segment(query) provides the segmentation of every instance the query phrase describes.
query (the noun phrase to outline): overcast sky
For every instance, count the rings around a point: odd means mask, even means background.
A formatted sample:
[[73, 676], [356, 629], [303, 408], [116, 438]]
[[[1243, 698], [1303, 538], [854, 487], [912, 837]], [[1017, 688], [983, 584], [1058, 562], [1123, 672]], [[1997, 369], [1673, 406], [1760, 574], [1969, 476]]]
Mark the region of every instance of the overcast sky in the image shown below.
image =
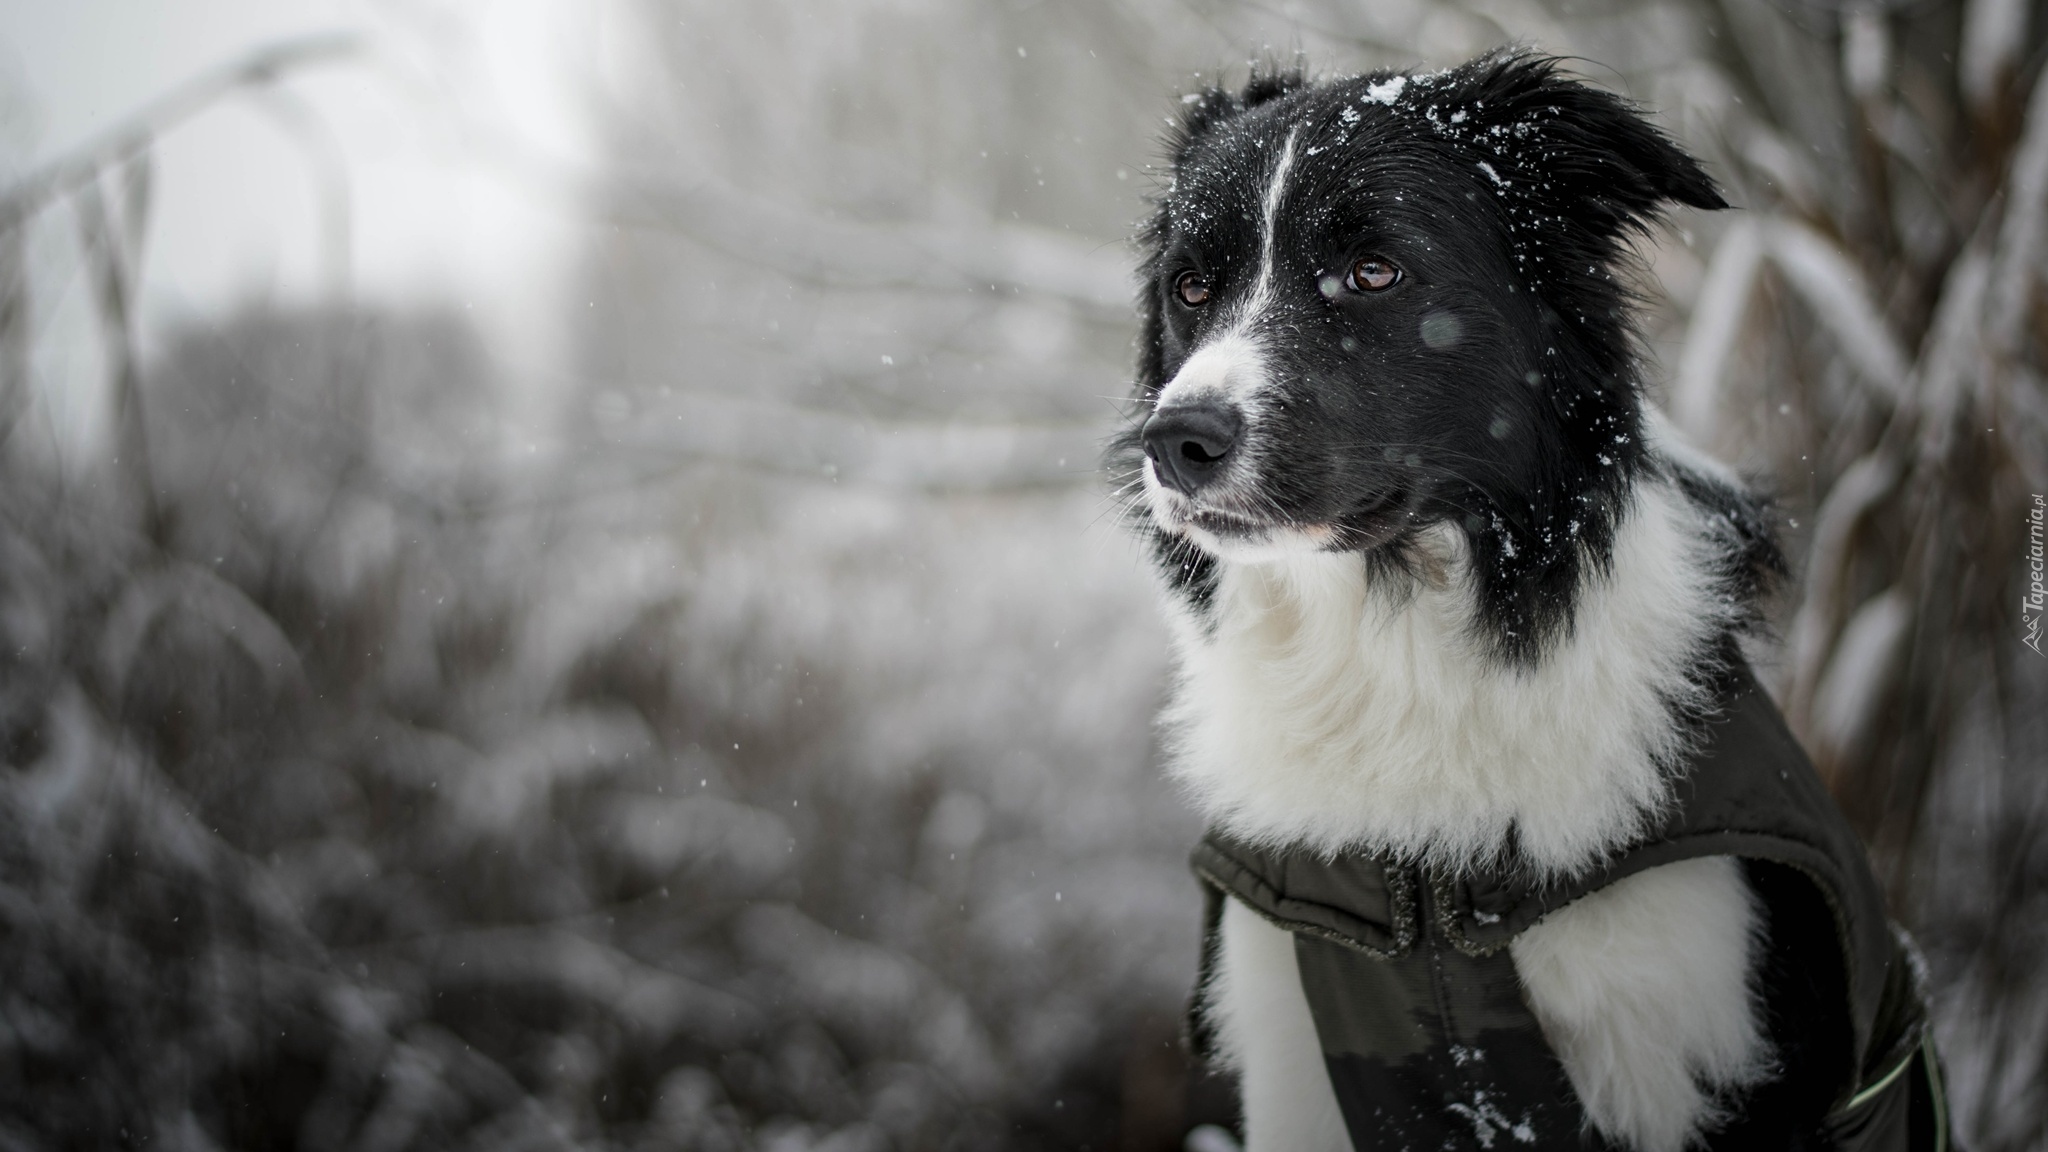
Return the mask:
[[[573, 181], [590, 170], [594, 152], [584, 113], [614, 19], [609, 3], [525, 0], [0, 0], [0, 171], [10, 179], [76, 147], [181, 81], [279, 39], [342, 31], [361, 34], [364, 50], [352, 60], [317, 64], [283, 82], [330, 131], [347, 170], [349, 289], [368, 302], [443, 302], [470, 309], [512, 381], [543, 389], [561, 371], [559, 294], [579, 236]], [[317, 298], [330, 282], [316, 165], [284, 116], [261, 98], [237, 95], [208, 109], [171, 132], [159, 147], [141, 308], [145, 339], [172, 325], [260, 299], [291, 303]], [[44, 215], [34, 234], [38, 373], [59, 442], [89, 442], [96, 433], [104, 401], [89, 302], [77, 273], [74, 219], [62, 209]]]

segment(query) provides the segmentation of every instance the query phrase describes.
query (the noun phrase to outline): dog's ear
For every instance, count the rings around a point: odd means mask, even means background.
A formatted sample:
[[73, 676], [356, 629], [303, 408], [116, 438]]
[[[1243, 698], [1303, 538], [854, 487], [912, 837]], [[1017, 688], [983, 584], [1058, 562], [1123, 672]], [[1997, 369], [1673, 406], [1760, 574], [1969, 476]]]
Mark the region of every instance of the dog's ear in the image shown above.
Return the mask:
[[1477, 64], [1466, 93], [1482, 150], [1490, 143], [1545, 200], [1587, 224], [1605, 224], [1617, 231], [1646, 226], [1671, 202], [1708, 210], [1728, 207], [1714, 183], [1694, 159], [1645, 119], [1640, 110], [1622, 98], [1564, 75], [1556, 59], [1524, 53], [1502, 53]]
[[1241, 106], [1245, 109], [1254, 108], [1284, 96], [1305, 86], [1307, 82], [1305, 72], [1299, 65], [1283, 68], [1276, 65], [1254, 67], [1240, 95]]
[[1216, 126], [1244, 110], [1236, 95], [1218, 86], [1211, 85], [1183, 95], [1181, 113], [1172, 123], [1168, 149], [1170, 158], [1177, 167], [1182, 162], [1194, 145], [1209, 134]]
[[1260, 106], [1305, 86], [1307, 82], [1303, 69], [1255, 65], [1243, 88], [1234, 93], [1218, 85], [1211, 85], [1183, 95], [1180, 115], [1173, 121], [1168, 142], [1168, 154], [1176, 167], [1183, 162], [1192, 148], [1219, 125], [1246, 111]]

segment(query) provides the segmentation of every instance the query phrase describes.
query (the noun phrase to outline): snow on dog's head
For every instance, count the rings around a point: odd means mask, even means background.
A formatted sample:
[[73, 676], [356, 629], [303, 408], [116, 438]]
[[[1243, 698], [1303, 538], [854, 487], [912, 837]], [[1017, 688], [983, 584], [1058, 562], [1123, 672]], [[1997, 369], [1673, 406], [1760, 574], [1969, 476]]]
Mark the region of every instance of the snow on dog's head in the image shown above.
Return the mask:
[[1318, 552], [1359, 552], [1386, 571], [1414, 568], [1419, 543], [1435, 526], [1460, 536], [1481, 597], [1477, 617], [1490, 650], [1513, 663], [1535, 659], [1571, 622], [1585, 572], [1606, 567], [1631, 483], [1646, 465], [1634, 343], [1617, 269], [1630, 238], [1669, 201], [1711, 209], [1724, 204], [1701, 168], [1615, 96], [1564, 77], [1547, 58], [1501, 53], [1446, 72], [1308, 81], [1298, 74], [1258, 75], [1238, 93], [1212, 88], [1189, 95], [1170, 147], [1171, 177], [1146, 232], [1138, 418], [1118, 443], [1117, 460], [1141, 484], [1156, 542], [1176, 581], [1199, 606], [1213, 585], [1215, 564]]

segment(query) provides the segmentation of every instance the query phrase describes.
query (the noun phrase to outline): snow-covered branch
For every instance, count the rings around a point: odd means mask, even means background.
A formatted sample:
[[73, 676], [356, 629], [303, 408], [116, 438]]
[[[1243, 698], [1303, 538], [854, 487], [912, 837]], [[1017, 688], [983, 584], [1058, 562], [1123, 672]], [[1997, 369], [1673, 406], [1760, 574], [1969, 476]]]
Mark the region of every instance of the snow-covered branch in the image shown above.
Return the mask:
[[895, 287], [941, 291], [1012, 289], [1046, 295], [1118, 317], [1130, 315], [1134, 290], [1130, 259], [1122, 242], [1079, 237], [1037, 226], [991, 221], [960, 225], [931, 222], [892, 224], [851, 222], [824, 217], [801, 205], [763, 199], [710, 180], [679, 181], [644, 176], [614, 181], [602, 196], [602, 214], [620, 224], [675, 230], [728, 255], [767, 265], [802, 282], [857, 288]]
[[664, 457], [697, 457], [819, 478], [892, 487], [955, 490], [988, 490], [1032, 486], [1090, 484], [1098, 481], [1101, 426], [1037, 427], [1008, 423], [886, 421], [712, 393], [691, 393], [672, 397], [632, 418], [598, 426], [601, 439], [617, 448]]
[[1764, 263], [1773, 265], [1833, 337], [1841, 354], [1890, 405], [1903, 396], [1910, 370], [1910, 360], [1873, 301], [1858, 269], [1837, 245], [1808, 226], [1784, 218], [1764, 217], [1734, 224], [1717, 247], [1689, 328], [1674, 391], [1674, 415], [1682, 427], [1703, 442], [1710, 442], [1723, 375], [1743, 337], [1745, 317]]

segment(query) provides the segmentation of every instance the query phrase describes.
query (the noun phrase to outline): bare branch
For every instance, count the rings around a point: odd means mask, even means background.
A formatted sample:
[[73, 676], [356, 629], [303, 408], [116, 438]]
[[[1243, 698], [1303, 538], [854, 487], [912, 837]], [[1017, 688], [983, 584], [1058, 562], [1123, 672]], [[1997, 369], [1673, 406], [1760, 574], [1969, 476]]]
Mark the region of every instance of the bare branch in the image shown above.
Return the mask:
[[1959, 86], [1971, 107], [1981, 115], [1989, 113], [2013, 78], [2025, 45], [2029, 0], [1969, 0], [1963, 15], [1962, 40], [1957, 67]]
[[1982, 327], [1992, 260], [1979, 236], [1954, 263], [1945, 279], [1935, 319], [1924, 347], [1911, 396], [1918, 419], [1919, 458], [1924, 464], [1945, 460], [1955, 440], [1956, 422], [1963, 406], [1974, 393], [1973, 382], [1981, 379], [1983, 362]]
[[200, 618], [241, 649], [273, 689], [305, 682], [298, 654], [272, 618], [243, 592], [205, 569], [175, 560], [167, 566], [138, 575], [124, 591], [107, 618], [100, 644], [101, 671], [117, 694], [153, 626], [169, 611], [182, 611]]
[[0, 231], [0, 449], [8, 443], [17, 421], [28, 402], [30, 382], [29, 356], [33, 333], [31, 317], [32, 293], [25, 255], [24, 235], [18, 230]]
[[2024, 320], [2041, 279], [2044, 246], [2048, 246], [2048, 83], [2037, 82], [2026, 111], [2024, 130], [2012, 162], [2003, 197], [2005, 217], [2001, 225], [1990, 282], [1989, 309], [1986, 322], [1987, 350], [1996, 360], [2016, 357], [2024, 330]]
[[283, 73], [306, 65], [352, 54], [360, 48], [360, 39], [352, 34], [324, 34], [281, 41], [257, 50], [240, 59], [202, 74], [141, 107], [113, 127], [25, 177], [0, 194], [0, 232], [14, 228], [53, 199], [93, 181], [102, 169], [125, 161], [146, 148], [157, 135], [200, 112], [222, 96], [238, 88], [271, 84]]
[[994, 222], [967, 225], [850, 223], [824, 218], [799, 206], [766, 200], [706, 180], [683, 184], [653, 177], [619, 182], [602, 200], [602, 213], [620, 223], [678, 231], [730, 255], [769, 265], [803, 278], [860, 287], [894, 286], [946, 291], [995, 287], [1014, 288], [1064, 299], [1121, 317], [1130, 315], [1134, 290], [1130, 263], [1120, 242], [1092, 241], [1033, 226]]
[[1901, 399], [1910, 370], [1908, 358], [1871, 299], [1854, 264], [1828, 239], [1804, 225], [1783, 218], [1739, 221], [1723, 238], [1715, 252], [1688, 333], [1674, 391], [1674, 417], [1683, 429], [1704, 443], [1710, 443], [1721, 378], [1740, 340], [1758, 269], [1766, 258], [1773, 263], [1833, 336], [1844, 358], [1891, 404]]
[[1911, 363], [1871, 298], [1856, 266], [1834, 243], [1809, 227], [1784, 219], [1766, 222], [1765, 251], [1835, 339], [1843, 356], [1858, 369], [1859, 373], [1895, 403], [1903, 394]]
[[982, 490], [1095, 482], [1100, 426], [1065, 427], [887, 421], [706, 393], [689, 393], [600, 432], [612, 446], [663, 455], [682, 455], [747, 464], [819, 478], [877, 484], [887, 487]]
[[1899, 478], [1900, 468], [1886, 454], [1874, 453], [1857, 460], [1837, 480], [1816, 513], [1801, 604], [1789, 632], [1791, 681], [1785, 693], [1786, 713], [1796, 731], [1811, 732], [1810, 715], [1818, 683], [1832, 647], [1845, 577], [1857, 533], [1865, 517], [1891, 493]]
[[1872, 727], [1901, 670], [1913, 619], [1911, 597], [1902, 589], [1894, 586], [1863, 604], [1846, 625], [1814, 693], [1809, 728], [1824, 771], [1829, 771], [1845, 756], [1854, 755], [1867, 744]]
[[329, 299], [339, 302], [347, 298], [353, 276], [353, 216], [348, 161], [333, 129], [310, 102], [288, 90], [272, 86], [263, 89], [257, 105], [272, 116], [300, 148], [307, 162], [321, 216], [322, 255]]
[[[72, 200], [79, 222], [81, 242], [91, 273], [114, 404], [114, 423], [117, 447], [114, 463], [126, 499], [132, 503], [145, 535], [155, 539], [162, 522], [156, 492], [141, 391], [133, 312], [135, 277], [139, 260], [139, 235], [127, 235], [107, 209], [98, 177], [76, 187]], [[119, 218], [139, 226], [144, 218], [139, 210], [125, 207]], [[146, 188], [146, 182], [130, 180], [129, 189]]]
[[1672, 415], [1677, 424], [1701, 445], [1711, 445], [1718, 412], [1720, 381], [1739, 340], [1763, 255], [1761, 231], [1755, 220], [1744, 219], [1729, 229], [1714, 251], [1688, 330], [1672, 396]]

